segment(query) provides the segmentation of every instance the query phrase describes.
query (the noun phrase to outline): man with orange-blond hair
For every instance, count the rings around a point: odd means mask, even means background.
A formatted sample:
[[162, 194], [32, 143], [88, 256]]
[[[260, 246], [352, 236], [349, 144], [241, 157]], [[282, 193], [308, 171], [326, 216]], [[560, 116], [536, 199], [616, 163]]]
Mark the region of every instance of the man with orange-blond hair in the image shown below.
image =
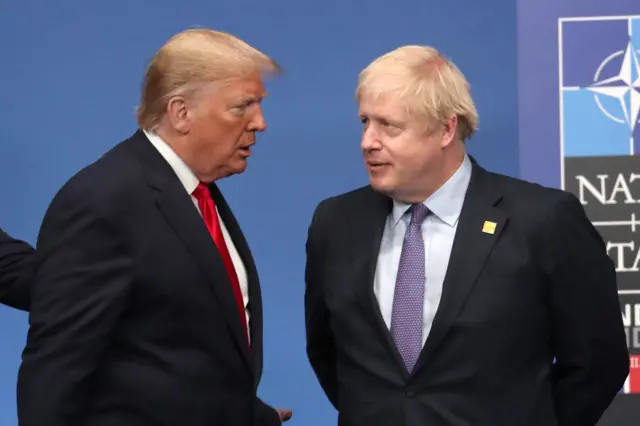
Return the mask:
[[465, 143], [476, 130], [478, 119], [467, 81], [454, 64], [430, 47], [406, 46], [379, 57], [361, 73], [356, 92], [363, 129], [361, 146], [370, 181], [368, 186], [322, 201], [316, 209], [308, 234], [305, 296], [308, 357], [322, 387], [339, 414], [339, 426], [487, 426], [594, 426], [622, 386], [628, 374], [629, 360], [617, 293], [615, 269], [602, 240], [574, 195], [486, 171], [466, 154]]
[[290, 417], [291, 411], [272, 409], [256, 396], [262, 370], [263, 342], [260, 285], [250, 248], [215, 181], [244, 171], [258, 132], [266, 127], [260, 104], [265, 95], [263, 77], [280, 69], [272, 59], [230, 34], [203, 29], [185, 31], [173, 37], [158, 51], [146, 72], [137, 116], [140, 130], [71, 178], [57, 194], [47, 210], [38, 238], [35, 275], [31, 291], [30, 329], [18, 380], [18, 410], [20, 426], [276, 426]]

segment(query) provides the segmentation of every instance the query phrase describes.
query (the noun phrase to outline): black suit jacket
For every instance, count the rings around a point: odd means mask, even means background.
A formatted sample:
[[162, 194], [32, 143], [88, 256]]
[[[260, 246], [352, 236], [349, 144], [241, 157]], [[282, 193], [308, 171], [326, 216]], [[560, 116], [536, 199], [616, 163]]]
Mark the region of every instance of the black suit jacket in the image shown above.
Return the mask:
[[30, 328], [18, 379], [18, 410], [20, 426], [177, 426], [279, 426], [279, 414], [255, 396], [262, 369], [262, 307], [258, 275], [249, 248], [228, 205], [214, 184], [209, 188], [246, 267], [249, 283], [252, 349], [247, 349], [240, 317], [224, 264], [202, 219], [177, 176], [140, 130], [69, 180], [56, 195], [43, 220], [37, 247], [37, 269], [32, 291]]
[[[474, 163], [470, 185], [466, 194], [443, 287], [443, 294], [430, 332], [413, 375], [408, 374], [379, 311], [372, 284], [384, 225], [392, 205], [391, 200], [367, 187], [323, 201], [316, 209], [308, 235], [305, 303], [309, 360], [323, 389], [339, 413], [339, 424], [345, 426], [469, 426], [593, 426], [623, 385], [628, 373], [629, 361], [616, 286], [616, 274], [602, 240], [574, 195], [487, 172]], [[495, 233], [482, 233], [484, 221], [497, 222]]]
[[33, 270], [32, 264], [34, 249], [26, 242], [12, 238], [0, 228], [0, 303], [22, 310], [28, 311], [29, 307], [29, 282], [31, 278]]

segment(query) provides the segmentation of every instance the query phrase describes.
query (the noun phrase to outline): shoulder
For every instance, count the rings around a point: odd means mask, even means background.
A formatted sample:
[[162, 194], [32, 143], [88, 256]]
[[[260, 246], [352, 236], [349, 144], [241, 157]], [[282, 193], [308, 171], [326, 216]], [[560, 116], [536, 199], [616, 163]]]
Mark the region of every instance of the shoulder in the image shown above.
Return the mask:
[[512, 213], [526, 213], [529, 215], [543, 215], [545, 216], [561, 207], [582, 208], [578, 198], [572, 193], [560, 189], [542, 185], [537, 183], [492, 172], [487, 171], [483, 171], [488, 185], [496, 187], [502, 197], [501, 203]]
[[338, 211], [342, 217], [352, 214], [359, 214], [363, 211], [378, 205], [389, 201], [389, 198], [377, 192], [370, 186], [366, 185], [350, 191], [325, 198], [318, 203], [315, 209], [314, 218], [322, 217], [323, 219], [334, 216]]
[[517, 178], [489, 171], [484, 170], [488, 180], [492, 183], [499, 185], [500, 189], [508, 195], [524, 199], [554, 199], [561, 198], [569, 194], [566, 191]]
[[69, 210], [77, 212], [81, 209], [94, 209], [105, 213], [134, 201], [134, 196], [131, 190], [136, 186], [136, 182], [140, 182], [140, 172], [130, 145], [132, 139], [127, 139], [118, 143], [90, 164], [84, 167], [71, 176], [61, 187], [54, 196], [49, 206], [48, 212]]

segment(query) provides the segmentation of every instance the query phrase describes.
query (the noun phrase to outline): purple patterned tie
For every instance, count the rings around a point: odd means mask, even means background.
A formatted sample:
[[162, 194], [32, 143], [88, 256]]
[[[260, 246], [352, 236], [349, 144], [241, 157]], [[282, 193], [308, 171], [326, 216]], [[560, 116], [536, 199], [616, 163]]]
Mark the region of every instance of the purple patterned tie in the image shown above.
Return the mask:
[[411, 207], [411, 219], [404, 238], [397, 276], [393, 304], [391, 324], [391, 333], [398, 349], [405, 363], [408, 373], [412, 372], [422, 349], [423, 318], [425, 283], [426, 278], [425, 271], [425, 250], [421, 227], [424, 220], [429, 213], [429, 209], [423, 204], [416, 204]]

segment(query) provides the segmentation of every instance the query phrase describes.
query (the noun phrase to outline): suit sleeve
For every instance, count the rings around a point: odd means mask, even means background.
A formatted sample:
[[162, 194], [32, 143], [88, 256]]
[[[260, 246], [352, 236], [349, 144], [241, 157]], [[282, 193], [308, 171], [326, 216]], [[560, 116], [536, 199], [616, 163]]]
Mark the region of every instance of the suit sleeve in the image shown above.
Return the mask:
[[330, 313], [325, 303], [323, 288], [324, 284], [323, 279], [325, 264], [325, 248], [322, 237], [325, 230], [321, 229], [320, 218], [323, 204], [320, 204], [314, 214], [309, 230], [306, 244], [305, 293], [305, 316], [307, 347], [308, 358], [318, 380], [327, 397], [336, 409], [338, 409], [338, 387], [336, 365], [336, 353], [335, 344], [330, 322]]
[[546, 236], [543, 248], [546, 273], [549, 278], [549, 289], [553, 338], [556, 360], [553, 369], [553, 385], [555, 406], [560, 426], [594, 426], [625, 383], [629, 368], [629, 358], [617, 291], [616, 272], [612, 261], [607, 254], [603, 240], [587, 217], [583, 208], [575, 196], [568, 194], [552, 209], [545, 227]]
[[280, 417], [278, 413], [275, 409], [264, 402], [259, 398], [257, 400], [257, 416], [256, 414], [257, 421], [256, 426], [280, 426], [282, 423]]
[[0, 303], [25, 311], [29, 311], [30, 295], [30, 283], [33, 271], [33, 267], [34, 249], [28, 243], [12, 238], [0, 229]]
[[67, 186], [57, 195], [45, 216], [37, 244], [37, 267], [31, 295], [30, 327], [19, 373], [17, 394], [19, 426], [73, 426], [81, 424], [86, 397], [90, 392], [92, 376], [112, 341], [114, 330], [125, 307], [132, 279], [130, 259], [116, 229], [99, 214], [101, 210], [91, 204], [91, 191], [83, 191]]

